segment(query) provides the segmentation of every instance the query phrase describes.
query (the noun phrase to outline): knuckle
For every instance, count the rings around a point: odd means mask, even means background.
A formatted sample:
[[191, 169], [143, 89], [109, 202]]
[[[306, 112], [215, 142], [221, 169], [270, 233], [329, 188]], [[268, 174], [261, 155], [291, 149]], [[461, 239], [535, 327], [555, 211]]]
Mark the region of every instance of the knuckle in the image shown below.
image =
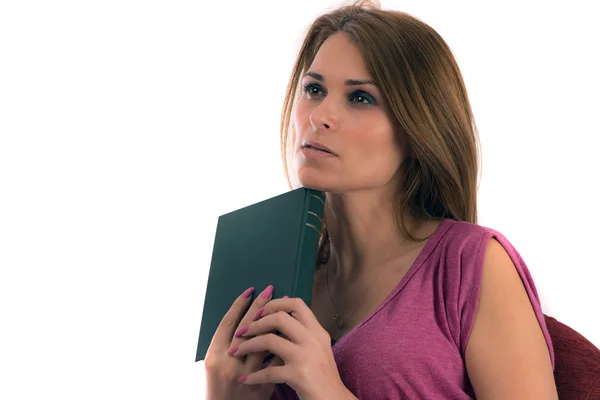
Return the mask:
[[264, 339], [264, 345], [265, 343], [266, 347], [271, 347], [274, 343], [276, 339], [276, 335], [272, 333], [268, 333], [270, 334], [265, 335], [263, 341]]
[[237, 322], [236, 319], [229, 315], [226, 315], [223, 319], [222, 324], [223, 322], [223, 326], [227, 328], [231, 328], [235, 327]]
[[217, 359], [216, 361], [216, 356], [207, 354], [205, 359], [204, 361], [204, 365], [206, 370], [212, 372], [218, 370], [219, 365]]
[[293, 299], [293, 306], [297, 308], [304, 306], [304, 301], [300, 298], [297, 297]]
[[209, 375], [218, 377], [220, 379], [225, 379], [227, 380], [235, 378], [235, 366], [231, 363], [226, 361], [219, 357], [211, 356], [209, 358], [208, 354], [204, 361], [204, 366], [206, 371]]
[[284, 323], [285, 320], [287, 316], [286, 312], [280, 311], [274, 315], [274, 318], [275, 328], [280, 329]]
[[236, 372], [237, 368], [232, 364], [227, 362], [223, 363], [217, 362], [218, 363], [210, 362], [210, 363], [205, 361], [205, 366], [206, 374], [223, 381], [229, 381], [233, 380], [237, 378]]

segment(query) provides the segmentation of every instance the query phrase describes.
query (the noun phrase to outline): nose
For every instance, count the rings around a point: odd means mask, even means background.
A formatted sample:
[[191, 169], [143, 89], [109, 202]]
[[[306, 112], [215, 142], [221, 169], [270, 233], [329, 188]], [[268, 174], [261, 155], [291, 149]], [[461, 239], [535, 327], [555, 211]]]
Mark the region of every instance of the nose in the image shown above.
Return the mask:
[[339, 127], [339, 112], [336, 108], [332, 103], [332, 101], [325, 98], [312, 112], [310, 115], [310, 119], [311, 125], [314, 131], [318, 131], [320, 129], [324, 129], [328, 131], [336, 131]]

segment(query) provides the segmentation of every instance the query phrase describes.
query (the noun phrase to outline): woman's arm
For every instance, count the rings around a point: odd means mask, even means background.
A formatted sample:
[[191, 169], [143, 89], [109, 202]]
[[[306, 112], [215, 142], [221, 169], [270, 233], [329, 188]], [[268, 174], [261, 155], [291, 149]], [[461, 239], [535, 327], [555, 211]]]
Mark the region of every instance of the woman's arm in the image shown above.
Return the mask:
[[479, 302], [474, 324], [466, 349], [466, 367], [477, 399], [541, 399], [558, 399], [548, 348], [529, 298], [518, 273], [511, 259], [500, 243], [494, 239], [490, 239], [485, 252]]

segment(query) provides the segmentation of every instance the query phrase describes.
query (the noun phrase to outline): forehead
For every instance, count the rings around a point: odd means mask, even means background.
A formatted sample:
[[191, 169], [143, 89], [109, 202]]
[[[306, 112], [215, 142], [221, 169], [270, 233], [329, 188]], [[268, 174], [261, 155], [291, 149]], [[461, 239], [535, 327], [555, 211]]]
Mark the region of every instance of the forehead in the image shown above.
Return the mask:
[[369, 78], [369, 74], [363, 58], [358, 49], [344, 33], [336, 33], [328, 38], [321, 46], [316, 55], [310, 68], [310, 71], [319, 73], [324, 76], [326, 81], [330, 80], [361, 79]]

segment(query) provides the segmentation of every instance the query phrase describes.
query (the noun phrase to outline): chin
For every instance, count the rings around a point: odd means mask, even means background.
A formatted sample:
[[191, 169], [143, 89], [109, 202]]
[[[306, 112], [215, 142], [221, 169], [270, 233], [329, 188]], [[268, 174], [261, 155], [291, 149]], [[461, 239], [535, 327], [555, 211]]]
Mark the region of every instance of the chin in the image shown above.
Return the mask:
[[295, 186], [300, 186], [324, 192], [338, 192], [343, 191], [343, 185], [339, 170], [331, 165], [323, 165], [317, 162], [313, 162], [306, 160], [300, 155], [296, 155], [296, 157], [293, 161], [290, 171], [293, 178], [292, 181]]
[[339, 191], [339, 182], [336, 186], [334, 177], [330, 176], [329, 174], [309, 168], [301, 168], [296, 171], [296, 177], [295, 181], [297, 185], [308, 188], [325, 192], [335, 192]]

